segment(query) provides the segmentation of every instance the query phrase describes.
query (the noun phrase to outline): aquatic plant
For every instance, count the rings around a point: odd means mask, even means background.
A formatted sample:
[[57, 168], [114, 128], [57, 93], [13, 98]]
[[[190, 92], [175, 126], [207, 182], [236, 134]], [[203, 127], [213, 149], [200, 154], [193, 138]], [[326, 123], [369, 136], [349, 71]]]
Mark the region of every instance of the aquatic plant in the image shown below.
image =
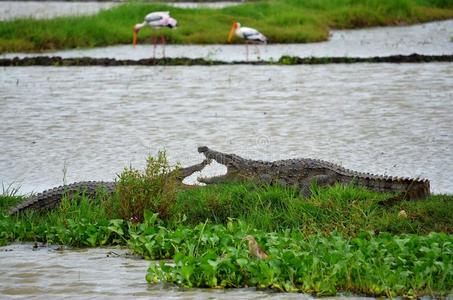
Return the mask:
[[318, 295], [334, 295], [341, 291], [345, 291], [376, 296], [383, 295], [390, 297], [397, 296], [415, 296], [423, 294], [432, 294], [436, 291], [445, 295], [452, 287], [452, 237], [445, 234], [434, 233], [424, 237], [407, 235], [401, 236], [380, 235], [376, 236], [365, 234], [350, 240], [334, 234], [327, 236], [311, 236], [305, 240], [302, 236], [283, 237], [272, 235], [266, 243], [266, 236], [261, 237], [268, 249], [271, 258], [264, 260], [249, 257], [242, 246], [237, 248], [233, 246], [224, 248], [221, 255], [210, 249], [198, 257], [177, 252], [174, 256], [174, 265], [162, 262], [158, 265], [151, 263], [147, 277], [148, 282], [165, 281], [189, 287], [235, 287], [254, 286], [260, 288], [271, 288], [281, 291], [293, 292], [298, 291]]
[[[353, 28], [375, 26], [410, 24], [450, 18], [453, 18], [453, 7], [450, 0], [359, 0], [355, 1], [343, 0], [270, 0], [247, 2], [237, 6], [214, 10], [205, 8], [189, 9], [177, 8], [158, 3], [130, 2], [101, 12], [92, 16], [77, 16], [63, 17], [47, 20], [22, 19], [0, 22], [0, 52], [24, 51], [92, 47], [131, 43], [132, 26], [141, 21], [147, 12], [170, 10], [181, 26], [176, 30], [163, 29], [166, 37], [171, 43], [184, 44], [206, 44], [225, 43], [227, 34], [232, 22], [237, 21], [258, 29], [266, 35], [271, 43], [293, 43], [314, 42], [327, 40], [329, 36], [329, 28]], [[150, 32], [144, 29], [138, 37], [141, 42], [148, 41]]]
[[[365, 232], [353, 238], [346, 238], [335, 232], [326, 236], [317, 234], [307, 236], [300, 232], [288, 230], [280, 233], [265, 233], [251, 228], [241, 221], [230, 220], [226, 226], [202, 223], [192, 228], [180, 226], [174, 230], [155, 225], [155, 216], [148, 215], [152, 220], [146, 225], [130, 229], [131, 239], [128, 244], [134, 251], [152, 259], [174, 258], [173, 262], [151, 263], [146, 278], [148, 282], [155, 283], [162, 281], [174, 283], [187, 287], [206, 287], [217, 288], [254, 286], [258, 288], [270, 288], [282, 291], [293, 292], [297, 291], [319, 295], [334, 295], [340, 291], [345, 291], [376, 296], [409, 296], [446, 294], [452, 289], [453, 271], [453, 236], [442, 233], [431, 233], [427, 236], [407, 235], [394, 236], [387, 233], [376, 235], [370, 232]], [[261, 260], [249, 255], [246, 242], [242, 239], [251, 233], [264, 247], [269, 254], [268, 259]]]

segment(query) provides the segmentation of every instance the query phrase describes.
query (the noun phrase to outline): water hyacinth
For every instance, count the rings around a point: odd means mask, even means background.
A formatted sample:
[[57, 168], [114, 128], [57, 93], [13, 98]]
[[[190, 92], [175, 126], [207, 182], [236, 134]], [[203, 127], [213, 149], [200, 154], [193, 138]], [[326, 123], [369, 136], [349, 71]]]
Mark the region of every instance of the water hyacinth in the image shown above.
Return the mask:
[[[202, 223], [192, 229], [182, 226], [174, 230], [169, 230], [159, 226], [135, 228], [135, 232], [131, 233], [129, 245], [136, 252], [153, 259], [173, 258], [172, 262], [151, 263], [146, 277], [149, 282], [165, 281], [188, 287], [228, 288], [253, 286], [259, 288], [272, 288], [280, 291], [309, 293], [317, 295], [334, 295], [339, 291], [344, 291], [377, 296], [416, 296], [421, 294], [446, 293], [452, 288], [453, 276], [453, 236], [442, 233], [432, 233], [426, 236], [408, 235], [395, 236], [384, 233], [376, 235], [372, 233], [363, 233], [356, 237], [348, 239], [335, 232], [327, 236], [319, 234], [306, 237], [299, 232], [289, 231], [278, 233], [267, 233], [251, 229], [241, 222], [230, 221], [226, 226]], [[259, 259], [248, 254], [247, 244], [242, 238], [251, 232], [262, 245], [270, 256], [266, 259]]]
[[290, 247], [284, 238], [269, 249], [271, 255], [267, 261], [249, 257], [243, 248], [227, 247], [220, 256], [211, 248], [198, 257], [177, 252], [174, 257], [174, 265], [169, 265], [162, 262], [158, 265], [152, 263], [148, 271], [147, 280], [154, 283], [158, 280], [171, 282], [188, 287], [239, 287], [254, 286], [260, 288], [269, 288], [291, 292], [297, 291], [319, 295], [334, 295], [339, 291], [348, 291], [356, 293], [378, 296], [382, 295], [391, 297], [397, 295], [412, 296], [429, 293], [434, 290], [447, 292], [451, 287], [452, 277], [451, 246], [452, 238], [441, 234], [433, 234], [427, 237], [406, 236], [395, 238], [387, 236], [365, 236], [349, 241], [335, 234], [328, 237], [315, 236], [307, 240], [301, 240]]

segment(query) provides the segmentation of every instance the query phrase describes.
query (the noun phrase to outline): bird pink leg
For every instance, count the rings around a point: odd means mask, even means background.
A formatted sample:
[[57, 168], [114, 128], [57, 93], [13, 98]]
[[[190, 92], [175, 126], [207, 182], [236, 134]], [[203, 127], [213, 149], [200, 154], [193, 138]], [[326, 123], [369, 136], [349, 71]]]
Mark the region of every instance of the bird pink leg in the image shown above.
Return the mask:
[[248, 44], [249, 44], [247, 40], [246, 42], [246, 61], [250, 60], [249, 59], [249, 53]]
[[161, 37], [161, 41], [163, 49], [163, 58], [165, 58], [165, 48], [166, 40], [164, 35], [162, 32]]
[[156, 52], [157, 42], [157, 37], [154, 35], [150, 36], [152, 37], [151, 39], [153, 46], [153, 59], [155, 59]]
[[256, 51], [258, 56], [258, 59], [260, 59], [260, 53], [258, 44], [255, 44]]

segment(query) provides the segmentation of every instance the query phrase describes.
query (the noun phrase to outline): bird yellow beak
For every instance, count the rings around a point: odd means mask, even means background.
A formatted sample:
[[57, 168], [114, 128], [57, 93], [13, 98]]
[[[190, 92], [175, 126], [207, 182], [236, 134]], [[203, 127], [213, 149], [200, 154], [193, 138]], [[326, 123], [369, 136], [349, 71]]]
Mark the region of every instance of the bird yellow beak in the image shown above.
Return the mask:
[[230, 30], [227, 41], [228, 41], [229, 44], [231, 41], [236, 28], [236, 22], [234, 23], [233, 24]]
[[136, 32], [135, 28], [133, 28], [133, 47], [135, 48], [137, 41], [137, 30]]

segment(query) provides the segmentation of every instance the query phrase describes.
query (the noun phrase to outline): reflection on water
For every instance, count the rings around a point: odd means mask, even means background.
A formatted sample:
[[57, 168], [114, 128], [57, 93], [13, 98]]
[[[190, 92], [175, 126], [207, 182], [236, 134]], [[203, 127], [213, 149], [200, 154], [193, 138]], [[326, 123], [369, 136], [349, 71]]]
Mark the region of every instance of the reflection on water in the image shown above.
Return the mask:
[[[300, 157], [313, 157], [340, 163], [355, 170], [402, 176], [418, 176], [430, 178], [434, 192], [452, 193], [453, 161], [451, 154], [453, 147], [453, 63], [431, 63], [427, 64], [376, 64], [297, 66], [279, 67], [275, 66], [151, 67], [29, 67], [3, 68], [0, 74], [0, 150], [0, 181], [7, 183], [15, 181], [22, 184], [22, 192], [37, 191], [61, 184], [65, 175], [67, 182], [98, 179], [111, 180], [128, 164], [143, 168], [147, 153], [155, 154], [158, 149], [166, 149], [172, 162], [180, 161], [184, 165], [201, 162], [202, 158], [196, 151], [197, 146], [206, 145], [224, 152], [233, 152], [249, 158], [270, 160]], [[222, 172], [220, 168], [212, 167], [210, 173]]]
[[[415, 53], [427, 55], [434, 55], [453, 54], [453, 43], [451, 39], [453, 35], [453, 20], [436, 22], [404, 27], [383, 27], [355, 30], [333, 30], [329, 41], [319, 43], [299, 44], [273, 44], [254, 46], [249, 46], [249, 60], [277, 60], [283, 55], [287, 55], [303, 57], [336, 57], [340, 56], [353, 57], [367, 57], [397, 55], [409, 55]], [[200, 58], [227, 61], [241, 61], [246, 60], [246, 45], [167, 45], [165, 51], [166, 57], [177, 57]], [[130, 45], [123, 45], [100, 48], [69, 50], [44, 53], [46, 55], [69, 57], [85, 57], [83, 56], [102, 58], [106, 57], [120, 59], [140, 59], [153, 57], [152, 45], [144, 44], [134, 48]], [[27, 53], [11, 53], [0, 55], [0, 57], [6, 58], [43, 55], [43, 53], [26, 54]], [[160, 45], [157, 49], [156, 57], [161, 57], [163, 51]]]

